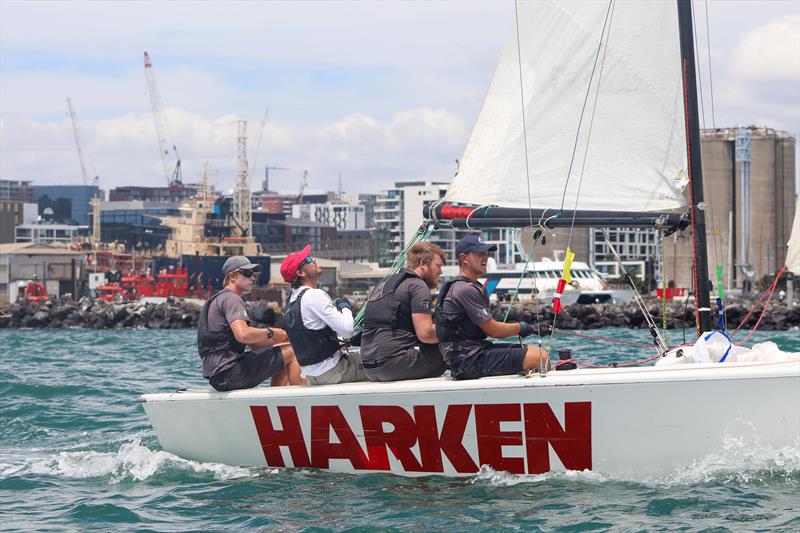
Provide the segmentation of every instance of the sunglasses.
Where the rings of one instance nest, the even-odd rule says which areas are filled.
[[[248,278],[252,277],[256,274],[256,270],[238,270],[237,272],[243,276]]]
[[[315,262],[315,259],[310,256],[307,256],[304,260],[304,264],[310,264]]]

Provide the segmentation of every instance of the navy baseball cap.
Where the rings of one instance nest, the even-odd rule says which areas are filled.
[[[477,234],[469,234],[459,240],[456,246],[456,255],[458,256],[464,253],[473,252],[488,252],[497,250],[497,246],[495,245],[485,243]]]

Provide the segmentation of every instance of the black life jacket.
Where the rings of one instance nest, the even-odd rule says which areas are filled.
[[[477,325],[473,324],[462,308],[456,311],[445,312],[444,307],[445,302],[448,298],[450,290],[454,284],[459,282],[475,284],[482,289],[482,284],[460,275],[445,284],[440,292],[438,302],[433,315],[433,319],[435,326],[436,335],[440,342],[453,342],[465,340],[483,340],[488,337]]]
[[[397,287],[406,279],[419,276],[411,270],[403,269],[376,286],[371,293],[365,310],[363,322],[363,330],[369,330],[381,328],[394,330],[401,329],[415,334],[411,313],[410,302],[399,299],[396,294]]]
[[[328,326],[318,330],[312,330],[304,326],[301,308],[301,302],[308,289],[299,292],[298,296],[287,308],[285,314],[286,331],[298,362],[302,366],[314,365],[327,359],[340,350],[341,344],[334,330]]]
[[[198,351],[201,359],[211,354],[225,351],[234,352],[240,355],[245,351],[246,345],[237,341],[230,327],[230,324],[226,324],[225,329],[218,331],[209,331],[208,326],[208,316],[210,307],[215,300],[222,294],[230,291],[223,289],[211,296],[205,303],[201,311],[198,324],[197,337]]]

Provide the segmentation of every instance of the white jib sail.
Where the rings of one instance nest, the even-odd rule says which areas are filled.
[[[578,1],[552,2],[539,0],[519,5],[519,34],[521,52],[518,56],[516,32],[512,30],[455,177],[445,199],[454,203],[529,208],[522,123],[519,61],[521,56],[532,208],[560,208],[582,108],[606,18],[608,1]],[[626,211],[657,211],[684,207],[686,203],[681,190],[686,178],[686,137],[677,13],[675,1],[616,1],[613,5],[580,131],[577,149],[563,204],[564,209]],[[575,203],[585,154],[585,166],[579,198]],[[591,138],[586,141],[592,121]]]
[[[800,275],[800,202],[796,202],[794,219],[789,241],[786,261],[786,265],[789,271],[797,275]]]

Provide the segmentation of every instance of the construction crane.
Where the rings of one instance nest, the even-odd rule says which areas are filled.
[[[98,186],[99,178],[92,162],[90,161],[93,176],[90,181],[87,165],[86,158],[83,148],[82,138],[79,130],[75,113],[72,106],[71,98],[67,97],[66,101],[68,108],[68,114],[71,120],[72,127],[74,136],[84,185],[88,185],[91,180],[92,185]]]
[[[83,148],[82,138],[78,126],[76,116],[72,107],[71,98],[67,97],[66,101],[68,108],[68,114],[71,120],[77,150],[82,174],[83,184],[88,186],[89,178],[89,174],[87,170],[86,158]],[[90,202],[92,209],[92,234],[91,239],[96,248],[101,239],[101,228],[100,215],[101,199],[98,191]],[[94,176],[91,180],[93,186],[99,187],[99,178],[91,158],[89,160]]]
[[[144,64],[149,94],[153,111],[155,125],[164,172],[168,186],[179,185],[182,183],[181,161],[175,144],[171,142],[168,125],[165,117],[162,111],[163,106],[157,86],[152,63],[149,54],[145,50],[144,55]],[[174,156],[174,167],[173,164],[173,158],[171,152]]]
[[[237,139],[237,153],[238,169],[236,177],[236,183],[234,191],[233,206],[233,217],[243,237],[252,235],[252,203],[249,182],[249,173],[246,149],[247,141],[247,121],[238,120]]]
[[[298,196],[298,205],[302,205],[304,191],[308,184],[308,171],[304,170],[300,183],[299,191]]]
[[[269,182],[270,170],[290,170],[289,168],[277,166],[273,166],[267,165],[265,168],[265,177],[262,183],[262,192],[266,193],[270,192],[269,186]]]

